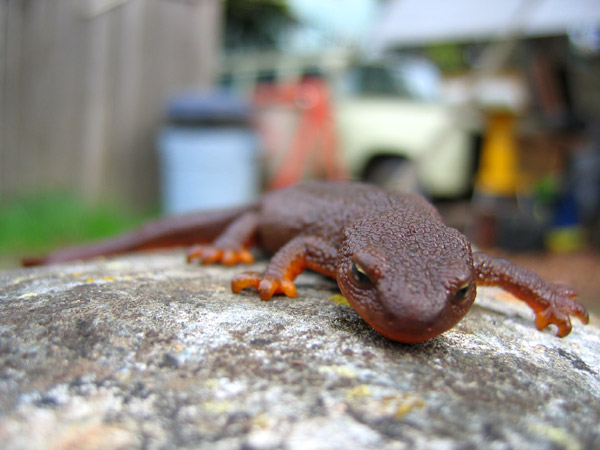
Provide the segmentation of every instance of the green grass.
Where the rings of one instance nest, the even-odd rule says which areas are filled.
[[[0,206],[0,254],[5,261],[4,266],[14,264],[6,264],[7,260],[16,260],[24,255],[40,254],[57,247],[75,243],[89,241],[112,235],[137,225],[145,218],[140,215],[134,215],[110,206],[90,206],[72,194],[55,192],[27,195]]]

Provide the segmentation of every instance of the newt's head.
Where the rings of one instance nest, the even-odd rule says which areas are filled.
[[[470,244],[466,238],[457,231],[440,223],[400,223],[379,216],[365,219],[347,227],[339,254],[336,279],[343,294],[364,320],[385,337],[397,341],[410,343],[428,340],[448,330],[461,320],[471,307],[476,295],[475,278]]]

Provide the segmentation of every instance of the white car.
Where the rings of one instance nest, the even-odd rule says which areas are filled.
[[[346,76],[353,81],[343,83],[344,87],[336,96],[334,103],[336,125],[345,163],[353,176],[386,186],[412,190],[417,188],[434,197],[457,197],[468,193],[471,187],[479,138],[477,130],[461,119],[457,108],[431,99],[431,95],[423,95],[409,86],[389,68],[371,65],[349,67]]]
[[[246,93],[252,92],[256,82],[284,83],[299,78],[304,73],[317,74],[327,81],[331,91],[333,120],[339,146],[339,159],[353,178],[404,190],[418,190],[432,197],[453,198],[470,193],[476,162],[477,150],[480,140],[477,128],[472,126],[472,120],[463,120],[463,115],[456,107],[439,101],[436,92],[441,79],[431,72],[432,65],[420,65],[419,70],[406,70],[411,65],[367,64],[355,64],[344,58],[323,57],[318,60],[290,58],[289,62],[281,59],[250,58],[246,55],[243,59],[227,63],[225,73],[229,86]],[[289,108],[273,107],[271,112],[270,155],[289,147],[289,138],[295,123]]]

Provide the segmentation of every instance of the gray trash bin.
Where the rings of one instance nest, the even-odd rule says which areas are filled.
[[[173,97],[167,107],[167,121],[158,138],[161,168],[163,207],[165,212],[171,214],[197,210],[234,206],[251,202],[256,199],[259,189],[258,138],[250,123],[250,107],[233,94],[222,91],[208,92],[186,92]]]

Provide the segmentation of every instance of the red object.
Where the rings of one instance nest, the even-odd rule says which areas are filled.
[[[330,97],[327,83],[319,77],[306,77],[298,83],[279,86],[262,84],[258,86],[255,93],[254,102],[256,106],[261,107],[276,105],[290,106],[299,110],[300,114],[296,128],[293,133],[291,144],[286,153],[282,163],[272,176],[268,184],[270,190],[294,184],[300,181],[310,161],[314,161],[316,172],[323,173],[327,180],[339,180],[348,178],[347,173],[340,162],[337,138],[333,121]]]

